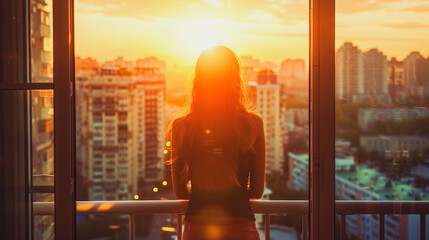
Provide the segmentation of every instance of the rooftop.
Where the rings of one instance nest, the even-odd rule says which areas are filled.
[[[382,173],[379,172],[375,169],[371,169],[364,165],[356,165],[355,171],[336,171],[336,180],[340,179],[344,181],[355,185],[360,188],[368,194],[372,195],[375,198],[381,200],[429,200],[429,194],[423,192],[409,184],[401,183],[400,181],[392,180]]]

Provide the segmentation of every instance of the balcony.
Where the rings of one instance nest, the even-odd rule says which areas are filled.
[[[130,240],[135,240],[135,215],[144,214],[176,214],[178,218],[177,225],[178,240],[182,240],[182,217],[185,213],[188,201],[186,200],[146,200],[142,201],[78,201],[76,206],[77,214],[86,215],[114,215],[125,214],[129,216],[129,232]],[[415,214],[420,216],[420,239],[424,240],[426,235],[426,217],[429,213],[427,202],[405,201],[366,201],[336,200],[335,205],[336,216],[340,218],[340,240],[346,240],[346,223],[348,215],[365,214],[379,215],[379,232],[382,233],[378,239],[385,240],[385,215],[394,214]],[[302,219],[302,233],[308,233],[308,223],[309,203],[305,200],[252,200],[251,204],[255,214],[261,214],[264,216],[265,230],[265,239],[270,239],[270,215],[287,214],[301,215]],[[36,202],[33,206],[33,215],[54,215],[54,202]],[[308,240],[307,234],[303,234],[301,239]]]

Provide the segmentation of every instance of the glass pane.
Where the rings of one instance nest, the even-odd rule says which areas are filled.
[[[31,99],[32,107],[31,112],[32,116],[32,166],[33,186],[54,186],[54,129],[53,122],[54,124],[53,94],[53,90],[35,90],[31,92]]]
[[[429,21],[428,13],[420,10],[429,7],[420,1],[380,1],[362,2],[343,0],[336,0],[336,160],[335,166],[336,174],[336,200],[369,200],[374,201],[366,204],[383,205],[382,200],[395,201],[429,201],[429,133],[428,129],[429,113],[428,105],[429,95],[429,59],[427,55],[429,51],[429,32],[420,23]],[[378,239],[380,233],[387,239],[419,239],[419,217],[411,215],[385,215],[385,233],[378,232],[378,214],[369,212],[364,215],[351,215],[347,217],[346,234],[349,238],[364,239]]]
[[[53,82],[53,44],[52,21],[52,0],[30,0],[30,37],[31,59],[31,82]]]
[[[33,213],[37,213],[38,212],[36,208],[40,207],[40,202],[49,202],[54,203],[54,138],[53,140],[54,132],[53,123],[54,119],[53,98],[53,90],[33,90],[31,93],[31,112],[32,160],[31,172],[32,174],[32,191],[36,193],[33,196]],[[53,212],[48,215],[43,215],[33,214],[33,228],[34,239],[55,239],[54,225],[55,224]]]
[[[120,4],[90,3],[78,0],[75,4],[76,50],[75,68],[76,74],[76,114],[77,200],[117,200],[174,199],[169,170],[170,166],[164,164],[169,146],[164,139],[166,126],[175,115],[181,113],[190,95],[195,64],[201,51],[213,45],[226,45],[239,55],[250,104],[254,107],[264,120],[267,154],[267,180],[263,199],[308,199],[308,73],[309,39],[308,35],[309,9],[308,1],[203,1],[192,1],[185,3],[169,0],[167,5],[158,1],[146,2],[124,1]],[[301,235],[302,216],[287,215],[271,217],[273,231],[284,237]],[[149,226],[155,235],[141,235],[148,239],[159,239],[163,225],[172,227],[168,216],[156,216]],[[94,224],[95,219],[78,216],[78,235],[90,228],[84,224]],[[263,216],[257,215],[257,227],[263,226]],[[112,233],[102,232],[99,238]],[[107,24],[110,28],[98,28]]]
[[[40,240],[55,239],[54,218],[53,212],[52,214],[48,215],[34,215],[33,222],[33,239],[38,240]],[[33,194],[33,201],[35,204],[33,205],[33,209],[36,208],[37,204],[40,203],[49,202],[53,203],[54,201],[54,194],[48,193],[36,193],[38,194]]]

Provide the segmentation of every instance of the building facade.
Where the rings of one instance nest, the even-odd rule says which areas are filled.
[[[404,91],[407,97],[417,96],[420,94],[419,85],[416,78],[416,63],[417,59],[419,59],[423,57],[419,52],[414,51],[409,54],[404,60]]]
[[[282,94],[288,98],[301,99],[308,99],[308,88],[309,84],[308,77],[308,72],[303,59],[287,59],[282,61],[278,75],[278,82],[281,86]]]
[[[404,94],[404,83],[405,79],[404,68],[404,63],[400,61],[399,62],[396,58],[392,58],[389,62],[388,75],[388,92],[391,99],[393,103],[403,103],[405,95]]]
[[[251,100],[254,106],[263,119],[265,132],[266,142],[267,164],[267,172],[269,173],[275,171],[281,171],[283,162],[283,155],[282,136],[281,132],[282,128],[281,122],[280,95],[280,86],[277,82],[277,76],[272,70],[263,70],[259,72],[257,82],[250,82],[249,84],[251,95]]]
[[[364,78],[365,82],[364,86],[365,90],[365,95],[369,98],[369,102],[376,104],[386,103],[389,101],[388,96],[388,63],[387,58],[382,52],[375,48],[369,50],[364,53]]]
[[[360,147],[364,149],[365,151],[370,152],[374,151],[386,155],[385,158],[395,158],[399,153],[399,157],[408,157],[406,156],[401,156],[413,153],[423,153],[429,149],[429,137],[411,136],[382,136],[384,135],[369,136],[361,135],[360,138]]]
[[[77,97],[78,106],[77,111],[77,125],[84,128],[78,132],[84,133],[80,138],[82,142],[80,151],[81,167],[86,173],[90,200],[122,200],[129,199],[138,192],[138,181],[142,178],[147,182],[159,181],[163,179],[164,169],[164,149],[165,115],[164,111],[165,99],[165,75],[158,73],[158,68],[134,68],[132,72],[120,67],[104,66],[100,72],[92,75],[85,74],[77,77],[77,85],[81,91]]]
[[[418,118],[429,117],[429,109],[421,108],[359,108],[358,111],[358,124],[361,130],[366,131],[374,129],[374,123],[381,120],[386,121],[401,121],[405,120]]]
[[[356,46],[355,46],[350,42],[346,42],[336,51],[336,95],[337,99],[341,101],[352,102],[357,98],[363,96],[365,87],[364,82],[364,57],[362,51]]]

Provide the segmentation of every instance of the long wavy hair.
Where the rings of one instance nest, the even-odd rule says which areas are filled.
[[[222,152],[225,157],[223,161],[228,161],[226,165],[230,167],[225,172],[229,172],[235,183],[239,185],[236,174],[238,165],[238,154],[246,152],[251,146],[249,133],[251,121],[249,112],[254,111],[246,104],[246,89],[241,74],[240,64],[237,55],[230,49],[224,46],[217,46],[204,50],[198,58],[195,69],[195,74],[193,79],[192,100],[183,114],[176,117],[185,117],[185,136],[180,145],[182,148],[180,152],[183,154],[189,167],[194,160],[202,161],[194,158],[200,136],[209,133],[215,137],[217,145],[223,148]],[[170,123],[167,132],[167,140],[171,140],[172,123],[174,119]],[[187,172],[182,175],[189,177]]]

